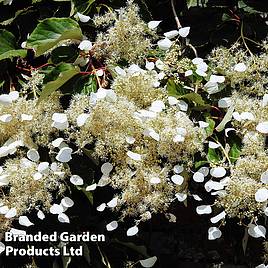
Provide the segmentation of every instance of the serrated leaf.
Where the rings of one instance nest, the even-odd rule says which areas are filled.
[[[27,50],[21,49],[17,49],[19,50],[11,50],[4,53],[0,55],[0,60],[6,59],[8,58],[10,59],[14,57],[21,57],[23,58],[27,56]]]
[[[57,64],[62,63],[60,62],[72,63],[75,61],[78,55],[78,50],[72,47],[68,46],[62,46],[55,48],[51,53],[51,59],[52,63]]]
[[[81,191],[82,191],[89,201],[92,206],[93,204],[93,196],[92,192],[88,191],[87,192],[84,188],[77,186],[76,187],[77,189]]]
[[[16,57],[26,57],[27,53],[27,50],[21,49],[16,49],[16,41],[15,36],[11,33],[5,30],[0,30],[0,60]]]
[[[233,139],[229,153],[229,156],[231,163],[237,162],[236,161],[239,157],[241,153],[241,143],[238,142],[236,138],[236,140]]]
[[[184,95],[187,93],[186,89],[183,88],[183,86],[176,84],[173,79],[169,79],[167,83],[167,91],[170,96],[174,96],[175,97],[179,96]]]
[[[208,137],[212,135],[214,131],[215,125],[215,121],[212,119],[208,117],[207,116],[206,121],[209,125],[209,126],[205,128],[206,133]]]
[[[189,101],[191,101],[200,106],[206,105],[205,104],[205,103],[202,97],[197,93],[193,92],[191,93],[190,93],[180,96],[180,98],[183,98]]]
[[[111,241],[122,245],[136,251],[137,252],[145,257],[149,257],[148,252],[147,254],[147,250],[145,246],[139,246],[131,242],[123,242],[117,239],[114,239]]]
[[[197,169],[208,163],[208,161],[204,160],[199,161],[195,162],[195,169]]]
[[[218,132],[222,131],[225,127],[226,124],[230,121],[231,121],[233,112],[234,112],[234,107],[232,106],[228,108],[227,112],[224,117],[220,124],[216,127],[216,129]]]
[[[78,67],[74,67],[73,65],[65,63],[59,65],[52,71],[58,75],[52,79],[54,80],[48,82],[44,85],[40,96],[38,102],[40,102],[47,98],[49,96],[63,85],[70,79],[74,76],[78,74],[79,72],[80,71]]]
[[[26,47],[29,48],[34,49],[37,57],[43,54],[49,50],[57,45],[60,41],[67,40],[82,40],[83,36],[79,25],[77,22],[69,18],[49,18],[40,22],[35,29],[31,34],[27,41]]]
[[[207,158],[208,162],[213,163],[218,163],[220,161],[220,157],[217,153],[215,149],[209,148],[208,149]]]

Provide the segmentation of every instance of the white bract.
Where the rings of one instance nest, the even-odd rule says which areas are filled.
[[[182,172],[184,169],[185,168],[181,165],[175,165],[173,169],[174,172],[178,174]]]
[[[0,104],[6,106],[12,103],[12,98],[7,94],[3,94],[1,95],[0,96]]]
[[[221,237],[222,233],[219,228],[215,227],[210,227],[208,230],[208,239],[210,240],[214,240]]]
[[[228,97],[224,97],[226,98],[221,98],[218,102],[218,107],[221,108],[226,108],[230,107],[232,103],[232,99]]]
[[[50,208],[50,213],[53,214],[58,214],[63,213],[64,209],[61,205],[57,204],[53,204]]]
[[[77,11],[77,16],[81,22],[85,23],[89,21],[90,19],[90,17],[82,14],[78,12]]]
[[[40,209],[37,214],[37,217],[42,220],[45,219],[45,215],[44,214]]]
[[[156,68],[160,70],[164,70],[165,66],[165,63],[159,59],[155,62],[155,64]],[[164,78],[165,73],[161,72],[157,75],[159,76],[160,74],[160,77],[158,77],[160,80]]]
[[[263,134],[268,134],[268,121],[264,121],[266,122],[262,122],[257,125],[256,128],[257,131]]]
[[[142,159],[141,155],[137,153],[131,152],[133,151],[128,151],[127,154],[131,159],[137,161],[141,161]]]
[[[210,77],[209,81],[211,82],[218,83],[223,83],[225,81],[225,77],[224,76],[214,75],[212,74]]]
[[[60,147],[61,143],[65,140],[62,138],[58,138],[53,141],[52,142],[52,146],[55,147]]]
[[[155,65],[154,62],[150,62],[146,61],[146,63],[145,68],[150,71],[153,70]]]
[[[261,178],[261,182],[266,183],[264,184],[268,184],[268,170],[266,170],[266,171],[262,173]]]
[[[158,26],[162,21],[150,21],[148,24],[149,29],[153,30],[157,28]]]
[[[170,30],[172,31],[165,32],[164,35],[166,38],[171,39],[179,35],[179,31],[177,30]]]
[[[118,225],[118,222],[117,221],[113,221],[108,224],[106,226],[107,231],[112,231],[116,229],[117,229]]]
[[[72,175],[70,179],[70,182],[75,185],[79,186],[80,184],[80,186],[84,184],[84,182],[82,178],[80,176],[76,175]]]
[[[185,73],[186,78],[187,77],[192,75],[193,73],[193,71],[191,70],[187,70]]]
[[[38,172],[43,174],[48,172],[49,168],[49,163],[47,162],[42,162],[37,166],[37,170]]]
[[[267,201],[268,197],[268,190],[265,188],[261,188],[260,190],[259,188],[255,194],[255,200],[258,202],[263,202]]]
[[[132,144],[134,143],[136,139],[135,138],[131,136],[128,136],[125,138],[127,143]]]
[[[102,163],[101,170],[101,171],[104,175],[109,176],[109,175],[113,168],[113,165],[111,163],[107,162],[103,164]]]
[[[84,125],[85,124],[87,120],[90,116],[89,114],[83,113],[84,114],[80,114],[77,118],[76,121],[78,126],[80,127]]]
[[[210,219],[210,220],[212,223],[216,223],[221,220],[225,218],[226,214],[224,210],[223,212],[222,212],[215,216]]]
[[[153,267],[157,260],[157,258],[158,257],[155,256],[142,260],[139,261],[142,267],[148,268]]]
[[[182,176],[175,174],[177,175],[173,175],[171,178],[171,181],[176,184],[178,185],[182,185],[184,181],[184,178]]]
[[[113,208],[117,206],[118,201],[118,197],[114,197],[112,200],[107,203],[107,206],[111,208]]]
[[[12,119],[12,115],[10,114],[4,114],[0,116],[0,121],[4,123],[7,123],[11,121]]]
[[[215,191],[222,190],[224,187],[224,185],[220,182],[210,180],[206,182],[204,186],[207,192],[210,192],[212,190],[217,190]]]
[[[209,148],[215,149],[220,147],[220,144],[210,141],[209,142]]]
[[[264,94],[262,102],[262,107],[264,107],[268,105],[268,94]]]
[[[28,227],[32,225],[34,225],[29,219],[27,216],[20,216],[19,219],[19,224],[24,226]]]
[[[95,183],[86,187],[86,191],[93,191],[97,188],[97,184]]]
[[[224,167],[214,167],[216,168],[211,168],[210,172],[211,176],[218,178],[224,177],[226,175],[226,171]]]
[[[1,175],[0,176],[0,186],[8,185],[9,183],[9,178],[8,180],[9,175],[5,174]]]
[[[161,179],[158,177],[153,177],[150,179],[150,183],[153,184],[157,184],[161,183]]]
[[[27,153],[28,160],[29,159],[32,161],[37,162],[40,158],[38,151],[34,149],[30,149]]]
[[[35,180],[40,180],[43,176],[43,174],[39,172],[35,172],[37,173],[34,173],[33,178]]]
[[[160,49],[165,51],[169,49],[172,45],[172,41],[171,41],[167,38],[160,40],[157,42],[158,46]]]
[[[201,215],[205,214],[209,214],[213,211],[212,210],[210,205],[201,205],[197,207],[196,210],[197,214]]]
[[[210,94],[214,94],[219,92],[220,90],[218,86],[218,83],[216,83],[208,81],[204,86],[204,89]]]
[[[127,230],[127,236],[133,236],[137,234],[139,230],[137,226],[134,226],[130,228]]]
[[[68,216],[64,213],[60,213],[59,215],[58,213],[58,218],[59,222],[64,223],[70,223],[70,220]]]
[[[5,246],[1,241],[0,244],[0,254],[5,251]]]
[[[60,149],[59,153],[57,154],[56,159],[57,160],[60,162],[64,163],[69,162],[72,158],[71,154],[73,150],[72,149],[68,147],[63,147],[65,148]]]
[[[64,130],[64,129],[68,128],[69,124],[68,125],[68,120],[66,114],[60,113],[54,113],[52,117],[53,123],[52,122],[52,127],[54,127],[60,130]]]
[[[152,138],[157,141],[161,140],[160,139],[160,136],[154,129],[150,128],[149,129],[145,129],[143,133],[145,136],[148,136]]]
[[[163,101],[161,100],[157,100],[152,103],[150,108],[149,109],[149,110],[157,113],[163,111],[161,110],[165,109],[165,105]]]
[[[195,200],[198,201],[202,201],[202,198],[199,197],[201,196],[194,194],[192,195]]]
[[[126,76],[126,71],[120,67],[118,66],[116,67],[114,68],[116,69],[114,69],[117,74],[121,76]]]
[[[200,129],[201,128],[205,128],[209,126],[209,123],[202,121],[198,121]]]
[[[182,202],[186,200],[187,196],[187,194],[185,193],[176,193],[175,196],[179,202]]]
[[[190,27],[182,27],[184,28],[180,28],[178,32],[180,36],[185,38],[186,37],[187,37],[190,31]]]
[[[87,51],[91,50],[93,46],[92,47],[92,42],[88,40],[84,40],[79,44],[78,48],[81,50]]]
[[[100,212],[101,212],[105,210],[106,206],[106,204],[104,203],[101,204],[95,209]]]
[[[244,63],[239,63],[234,66],[234,71],[241,72],[242,72],[246,71],[247,67]]]
[[[204,174],[200,172],[195,172],[193,176],[193,180],[196,182],[204,182]]]
[[[5,215],[6,218],[12,218],[16,216],[17,215],[17,211],[16,208],[12,208],[10,209],[9,209]]]
[[[180,99],[177,105],[179,106],[179,107],[181,111],[185,111],[185,113],[188,109],[188,105],[185,101],[181,100]]]
[[[262,237],[265,238],[266,234],[266,229],[265,227],[261,225],[249,224],[248,229],[248,234],[253,237],[256,238]]]
[[[63,206],[68,208],[73,206],[74,205],[74,201],[70,198],[68,197],[64,197],[61,201],[61,205],[63,205]]]

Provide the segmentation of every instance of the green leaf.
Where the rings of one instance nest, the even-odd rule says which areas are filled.
[[[80,28],[77,22],[69,18],[49,18],[40,22],[35,29],[31,34],[27,41],[27,47],[35,50],[37,57],[43,54],[52,48],[59,44],[60,41],[67,40],[82,40],[83,36]]]
[[[79,69],[78,67],[74,67],[73,65],[65,63],[62,63],[54,68],[52,72],[49,74],[51,80],[53,77],[53,80],[46,83],[43,88],[40,96],[38,102],[41,102],[62,86],[70,79],[74,76],[78,74],[80,70]],[[56,74],[56,77],[52,76]]]
[[[8,51],[16,49],[16,41],[15,36],[11,33],[5,30],[0,30],[0,54],[2,54]]]
[[[214,131],[215,125],[215,121],[212,119],[208,117],[207,116],[206,121],[208,124],[209,122],[209,126],[205,128],[206,133],[208,137],[212,135]]]
[[[241,139],[235,136],[234,138],[233,136],[230,142],[230,147],[229,156],[231,163],[235,163],[238,158],[240,157],[242,145],[241,143]]]
[[[77,187],[78,189],[82,191],[89,201],[92,206],[93,204],[93,196],[92,192],[88,191],[87,191],[84,189],[80,187]]]
[[[232,106],[228,108],[227,112],[224,117],[220,124],[216,127],[216,129],[218,132],[222,131],[225,127],[226,124],[230,121],[231,121],[233,112],[234,112],[234,107]]]
[[[78,55],[78,50],[72,47],[68,46],[62,46],[55,48],[51,53],[51,59],[52,63],[57,64],[63,62],[69,63],[73,63],[76,59]]]
[[[191,101],[198,105],[203,106],[205,105],[205,103],[202,97],[197,93],[193,92],[191,93],[190,93],[180,96],[180,98],[183,98],[189,101]]]
[[[169,78],[171,79],[168,79],[167,86],[167,91],[170,96],[174,96],[175,97],[179,96],[184,95],[187,93],[186,89],[181,85],[176,84],[173,79]]]
[[[204,160],[199,161],[195,162],[195,169],[197,169],[208,163],[208,161]]]
[[[209,148],[208,149],[207,158],[208,162],[213,163],[218,163],[220,161],[220,157],[217,153],[215,149]]]
[[[187,7],[189,8],[197,6],[198,0],[187,0]]]
[[[136,251],[137,252],[147,258],[148,256],[149,258],[148,252],[147,254],[147,250],[145,246],[139,246],[131,242],[123,242],[117,239],[112,239],[113,244],[114,243],[117,243],[124,246]]]
[[[14,57],[21,57],[23,58],[27,56],[27,50],[21,49],[17,49],[19,50],[11,50],[4,53],[0,55],[0,60],[6,59],[8,58],[10,59]]]
[[[16,40],[15,36],[11,33],[5,30],[0,30],[0,60],[16,57],[26,57],[27,53],[27,50],[21,49],[16,49]]]
[[[81,91],[81,93],[88,95],[92,92],[96,92],[97,90],[97,83],[95,75],[90,75],[88,78],[88,80],[84,85]]]

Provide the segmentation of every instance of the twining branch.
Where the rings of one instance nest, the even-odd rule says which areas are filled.
[[[179,30],[182,26],[176,12],[175,7],[174,0],[171,0],[171,5],[174,16],[177,26],[177,27]]]

